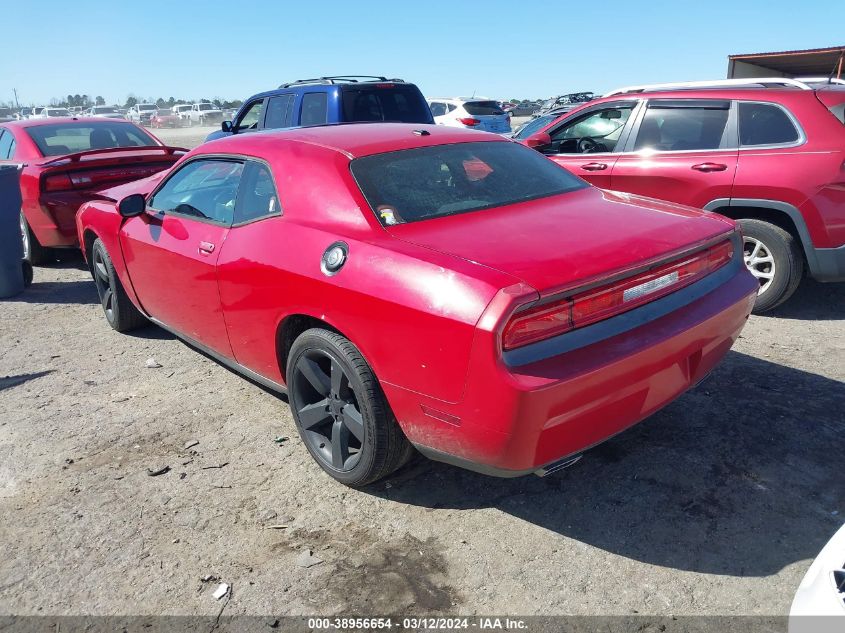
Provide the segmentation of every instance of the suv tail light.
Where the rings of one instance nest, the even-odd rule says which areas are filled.
[[[711,247],[633,276],[516,313],[505,326],[502,336],[502,348],[508,350],[523,346],[601,321],[627,311],[687,286],[729,262],[733,256],[734,246],[730,239]]]
[[[478,119],[472,118],[466,117],[468,118],[459,118],[458,120],[464,125],[472,127],[480,124],[482,122]]]

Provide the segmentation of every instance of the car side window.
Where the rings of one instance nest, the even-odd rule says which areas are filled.
[[[14,148],[14,138],[10,132],[4,129],[0,129],[0,160],[3,160],[11,158]]]
[[[431,111],[433,116],[437,117],[438,116],[442,116],[447,114],[447,108],[446,104],[438,102],[432,102],[430,106]]]
[[[264,128],[269,129],[287,128],[291,126],[293,110],[294,94],[283,95],[271,97],[268,102],[267,111],[265,118]]]
[[[167,214],[175,214],[228,226],[233,223],[234,209],[244,168],[244,162],[217,158],[195,160],[186,164],[170,177],[149,201],[149,207]]]
[[[639,128],[633,151],[645,150],[666,151],[701,150],[714,150],[720,148],[729,113],[729,101],[714,101],[710,104],[692,105],[676,105],[680,102],[650,102]]]
[[[633,110],[634,104],[624,104],[616,106],[594,110],[563,124],[562,126],[551,132],[552,145],[549,151],[553,153],[572,154],[606,152],[614,151],[624,128]]]
[[[234,132],[240,132],[257,129],[261,120],[261,116],[263,111],[264,103],[263,98],[250,103],[244,113],[236,123],[234,127]]]
[[[740,146],[775,145],[793,143],[800,139],[800,134],[790,118],[782,108],[771,104],[744,102],[739,102],[739,126]]]
[[[247,161],[244,170],[235,206],[234,223],[241,224],[272,216],[281,215],[281,209],[275,184],[269,166],[256,161]]]
[[[307,93],[303,95],[301,108],[300,125],[305,126],[322,125],[327,122],[327,93],[323,92],[317,93]]]

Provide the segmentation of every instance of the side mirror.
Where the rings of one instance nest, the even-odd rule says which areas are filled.
[[[221,122],[221,128],[223,132],[232,132],[233,128],[232,121],[226,120],[225,120]]]
[[[145,197],[141,194],[132,194],[119,201],[118,210],[121,216],[128,218],[139,216],[146,210],[146,202]]]
[[[549,134],[545,132],[539,132],[525,139],[525,145],[536,150],[552,144],[552,140]]]

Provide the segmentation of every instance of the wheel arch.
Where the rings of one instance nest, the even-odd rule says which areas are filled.
[[[726,198],[713,200],[704,207],[705,211],[715,212],[735,220],[746,219],[754,219],[764,221],[779,227],[791,234],[799,242],[807,266],[814,277],[819,272],[819,266],[815,249],[805,222],[799,210],[792,205],[784,202],[764,199],[751,199]]]
[[[90,228],[86,228],[83,233],[82,251],[89,270],[93,272],[92,263],[92,251],[94,243],[99,237],[95,231]]]
[[[276,355],[279,366],[279,371],[283,380],[287,385],[286,369],[290,351],[296,338],[308,329],[317,328],[325,329],[341,335],[352,341],[345,333],[324,319],[303,313],[294,313],[286,316],[280,321],[277,327],[275,340],[276,344]],[[353,342],[356,347],[364,355],[359,346]]]

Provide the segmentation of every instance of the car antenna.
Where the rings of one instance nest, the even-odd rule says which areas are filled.
[[[431,133],[429,131],[422,129],[416,129],[411,132],[414,134],[420,136],[429,136]]]

